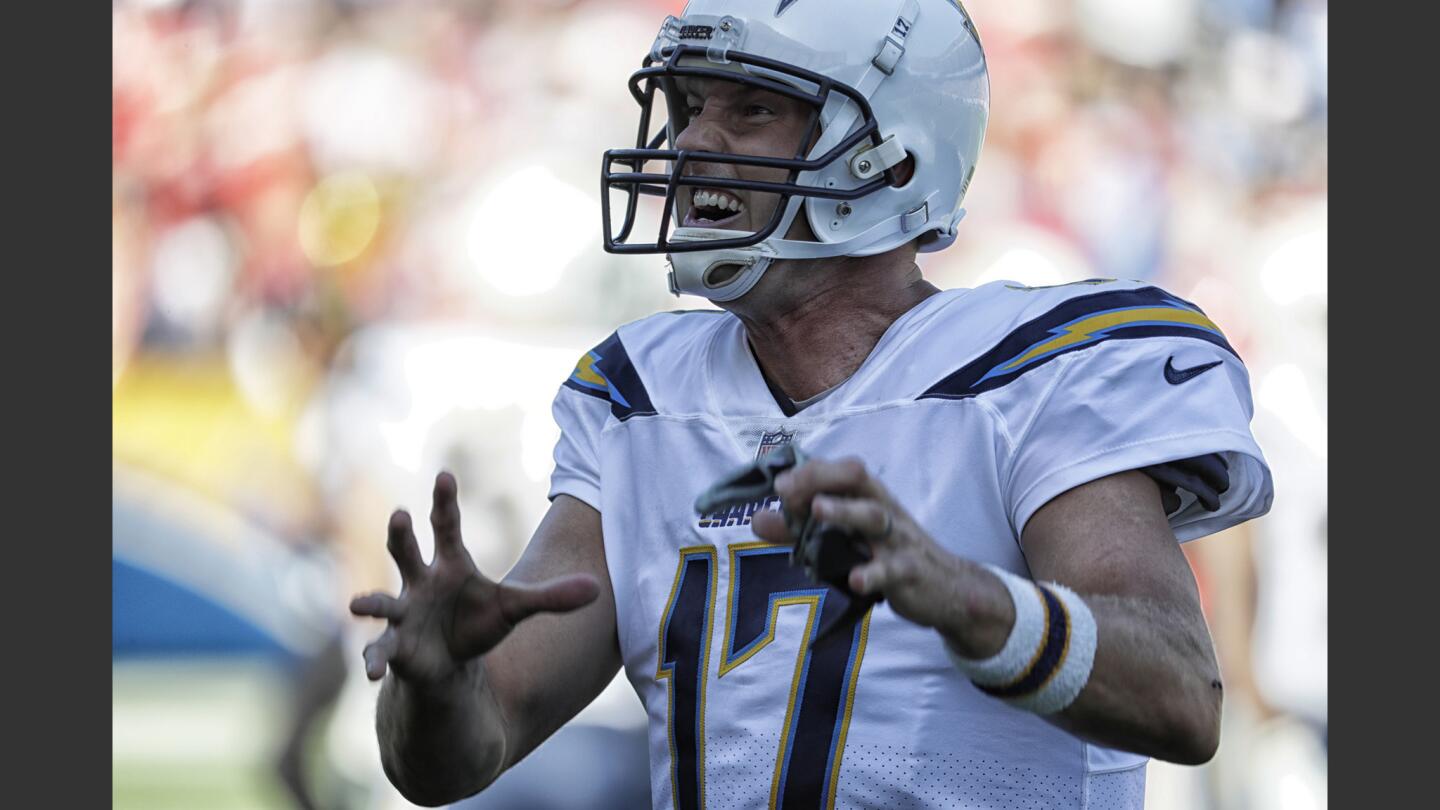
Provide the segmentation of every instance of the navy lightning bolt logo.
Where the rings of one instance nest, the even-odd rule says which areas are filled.
[[[779,4],[776,10],[775,15],[778,17],[786,10],[798,0],[780,0]]]

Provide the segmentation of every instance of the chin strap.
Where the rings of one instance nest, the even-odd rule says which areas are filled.
[[[668,255],[670,291],[677,296],[682,293],[702,296],[714,302],[730,301],[745,294],[758,282],[775,258],[774,251],[769,245],[762,243],[751,247],[691,252],[676,252]],[[677,228],[669,239],[673,242],[693,242],[745,236],[747,232],[702,228]],[[727,275],[725,265],[739,265],[739,271]],[[717,278],[725,279],[717,283],[708,282]]]

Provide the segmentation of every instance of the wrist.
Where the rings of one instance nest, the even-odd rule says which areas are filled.
[[[980,659],[991,657],[1003,648],[1015,623],[1016,615],[1014,602],[1004,582],[994,573],[984,566],[967,560],[955,558],[961,569],[949,578],[958,592],[955,600],[960,606],[938,629],[945,640],[957,653],[967,658]]]
[[[1040,584],[993,567],[993,572],[1007,590],[1016,611],[1012,629],[999,652],[984,658],[973,657],[952,645],[949,649],[953,662],[982,691],[1019,708],[1039,714],[1053,714],[1067,708],[1077,697],[1088,681],[1097,644],[1097,627],[1089,607],[1079,595],[1057,583]]]
[[[442,711],[449,711],[459,705],[472,700],[479,693],[484,682],[484,670],[480,658],[476,657],[458,665],[448,673],[428,678],[402,677],[392,669],[387,675],[386,681],[403,699],[419,708]]]

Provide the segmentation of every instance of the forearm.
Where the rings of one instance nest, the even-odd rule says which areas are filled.
[[[1212,758],[1218,743],[1222,689],[1218,667],[1206,631],[1192,626],[1192,618],[1177,610],[1135,597],[1085,595],[1084,599],[1095,619],[1098,634],[1094,663],[1087,684],[1069,707],[1047,719],[1070,732],[1103,745],[1141,753],[1182,764],[1200,764]]]
[[[1220,680],[1194,577],[1168,523],[1156,482],[1143,472],[1129,471],[1098,478],[1053,497],[1024,523],[1020,540],[1031,573],[1046,585],[961,557],[929,535],[856,460],[837,462],[812,461],[775,479],[775,490],[786,504],[809,504],[810,516],[868,539],[871,557],[848,572],[846,585],[859,595],[882,594],[896,615],[939,632],[964,675],[985,693],[1097,742],[1190,765],[1213,757],[1219,738]],[[755,532],[770,542],[796,542],[784,520],[777,513],[761,512],[754,517]]]
[[[1211,758],[1218,740],[1220,680],[1214,655],[1197,606],[1191,611],[1184,604],[1168,605],[1134,596],[1081,595],[1095,622],[1094,658],[1083,688],[1064,710],[1042,716],[1069,732],[1098,743],[1182,763],[1199,763]],[[1017,617],[1009,591],[992,572],[964,561],[956,562],[967,569],[958,579],[971,580],[963,595],[950,598],[954,608],[935,626],[954,651],[968,659],[981,660],[999,653]]]
[[[474,659],[450,681],[435,686],[421,686],[389,674],[383,682],[377,710],[377,728],[383,768],[391,782],[409,801],[426,806],[438,806],[472,795],[490,784],[504,770],[507,751],[507,721],[488,683],[482,659]]]

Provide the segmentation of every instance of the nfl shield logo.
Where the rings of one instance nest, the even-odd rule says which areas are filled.
[[[796,433],[781,429],[774,432],[767,432],[763,433],[756,456],[757,460],[781,446],[790,444]]]

